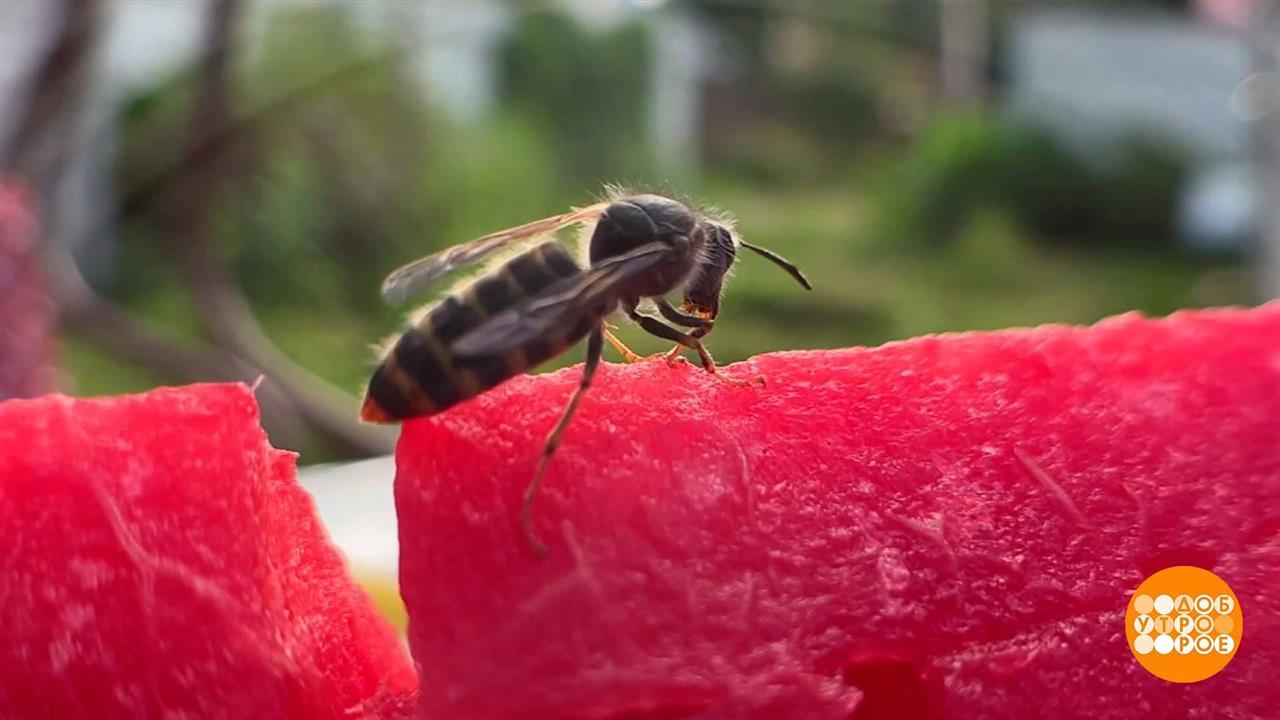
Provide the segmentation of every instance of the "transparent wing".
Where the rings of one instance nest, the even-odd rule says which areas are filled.
[[[625,254],[603,261],[579,274],[556,283],[544,292],[494,316],[456,341],[451,350],[460,357],[482,357],[498,355],[545,335],[548,331],[569,326],[577,322],[583,309],[590,308],[609,298],[619,285],[633,278],[669,256],[672,251],[671,245],[656,242],[647,244]]]
[[[409,263],[395,270],[384,280],[381,290],[383,298],[391,304],[401,304],[424,289],[432,283],[458,269],[476,262],[496,251],[549,234],[576,223],[598,218],[609,203],[601,202],[565,213],[489,234],[465,243],[448,248]]]

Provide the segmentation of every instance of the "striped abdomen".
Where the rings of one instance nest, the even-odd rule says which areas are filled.
[[[573,327],[558,328],[553,333],[495,357],[459,358],[450,350],[454,342],[492,316],[540,292],[556,282],[581,271],[567,251],[556,242],[547,242],[519,255],[457,294],[446,298],[397,340],[371,378],[360,417],[369,422],[391,422],[412,417],[434,414],[473,397],[566,351],[587,334],[600,319],[587,314]]]

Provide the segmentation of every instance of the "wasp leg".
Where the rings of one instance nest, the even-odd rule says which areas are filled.
[[[731,385],[764,384],[764,378],[760,376],[745,380],[734,379],[724,375],[718,369],[710,353],[696,334],[697,329],[686,334],[659,321],[655,318],[649,317],[632,310],[628,313],[630,317],[648,332],[660,338],[677,342],[681,346],[695,350],[699,356],[703,369],[718,379]]]
[[[521,528],[526,540],[538,557],[547,555],[547,547],[537,536],[533,529],[533,506],[541,486],[543,476],[549,462],[559,445],[562,436],[574,414],[583,396],[589,387],[601,359],[603,348],[603,336],[607,331],[598,326],[589,337],[587,347],[587,356],[578,388],[574,392],[565,410],[547,438],[533,480],[524,491],[521,518]]]
[[[690,314],[690,307],[687,303],[678,312],[664,300],[658,306],[660,311],[668,320],[694,328],[688,335],[699,339],[710,333],[714,326],[714,319],[705,311],[695,311]],[[679,355],[684,346],[677,344],[663,356],[670,365]],[[687,323],[677,319],[677,317],[688,318]],[[697,323],[691,322],[693,320],[701,320]]]
[[[603,338],[608,341],[624,358],[629,363],[635,363],[644,360],[645,358],[635,353],[628,347],[608,329],[603,329]]]
[[[664,318],[673,323],[694,329],[688,335],[697,338],[701,338],[710,332],[714,325],[714,320],[704,314],[689,314],[687,305],[679,311],[664,299],[660,298],[654,301],[655,305]],[[678,344],[669,351],[659,355],[669,364],[675,364],[677,360],[681,360],[680,355],[683,346]]]
[[[659,353],[647,356],[641,356],[633,351],[610,331],[617,328],[605,322],[603,334],[606,340],[623,356],[627,363],[632,364],[648,360],[661,358],[671,365],[675,365],[679,362],[684,362],[683,358],[677,358],[674,353],[665,354]]]
[[[682,344],[676,344],[673,348],[662,356],[670,363],[674,362],[679,356],[684,347]],[[690,331],[689,336],[700,339],[710,332],[711,327],[699,327]]]

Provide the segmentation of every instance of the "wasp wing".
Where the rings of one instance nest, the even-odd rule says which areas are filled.
[[[608,204],[603,202],[486,235],[465,243],[448,248],[409,263],[395,270],[384,280],[381,290],[382,297],[391,304],[401,304],[437,280],[458,269],[476,262],[496,251],[558,231],[570,225],[599,217]]]
[[[451,349],[458,357],[484,357],[498,355],[536,339],[555,329],[569,326],[579,320],[581,310],[609,300],[618,286],[669,257],[672,250],[670,245],[654,241],[622,255],[602,261],[579,274],[556,283],[544,292],[494,316],[456,341]]]

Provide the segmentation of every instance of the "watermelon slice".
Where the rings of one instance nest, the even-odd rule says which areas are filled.
[[[347,575],[341,558],[328,542],[308,497],[294,479],[294,456],[269,447],[252,393],[243,385],[202,385],[109,399],[75,400],[59,396],[0,403],[0,616],[6,621],[0,651],[0,718],[390,718],[412,713],[416,678],[396,636]]]
[[[766,389],[726,387],[691,367],[605,365],[552,463],[536,512],[535,527],[552,552],[539,561],[518,532],[519,501],[544,440],[578,378],[578,369],[514,380],[444,415],[406,423],[397,452],[402,589],[410,616],[410,645],[423,682],[423,718],[1000,718],[1274,717],[1280,698],[1273,676],[1280,663],[1280,304],[1259,309],[1185,312],[1158,321],[1127,314],[1087,328],[1058,327],[929,337],[868,349],[770,354],[726,369],[736,376],[766,375]],[[1124,616],[1130,593],[1150,573],[1178,563],[1208,567],[1233,587],[1245,617],[1240,649],[1224,671],[1195,685],[1165,682],[1142,670],[1125,643]]]

